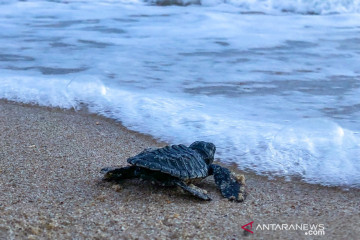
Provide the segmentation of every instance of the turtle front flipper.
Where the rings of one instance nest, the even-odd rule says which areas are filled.
[[[180,187],[184,190],[199,198],[203,200],[210,201],[211,199],[206,192],[206,191],[192,184],[188,185],[182,181],[180,180],[175,180],[174,184]]]
[[[105,174],[104,175],[103,180],[108,181],[118,181],[118,180],[134,178],[138,177],[139,174],[136,166],[130,166],[121,168],[117,167],[108,167],[101,169],[101,173]]]
[[[230,200],[235,200],[241,202],[245,200],[246,196],[245,187],[244,188],[245,182],[245,177],[242,175],[237,175],[234,173],[225,168],[215,164],[211,164],[209,168],[209,173],[214,175],[215,182],[220,191],[221,191],[222,195]]]

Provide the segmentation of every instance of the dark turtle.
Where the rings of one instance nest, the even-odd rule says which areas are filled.
[[[201,141],[196,141],[188,147],[182,144],[178,145],[167,146],[159,149],[147,149],[126,161],[132,165],[123,168],[113,167],[108,167],[101,170],[104,174],[104,180],[109,181],[117,181],[122,179],[139,178],[153,181],[165,186],[178,186],[190,193],[204,200],[211,200],[206,191],[191,184],[195,180],[205,178],[210,175],[214,175],[215,183],[220,190],[223,196],[231,200],[243,201],[246,196],[244,185],[245,185],[245,179],[243,175],[237,175],[231,172],[227,169],[216,164],[212,164],[216,148],[214,144]]]

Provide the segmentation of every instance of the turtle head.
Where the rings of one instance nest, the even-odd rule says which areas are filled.
[[[213,160],[214,160],[214,156],[216,149],[215,145],[213,143],[201,141],[197,141],[193,143],[188,147],[198,152],[202,156],[204,160],[208,165],[212,164]]]

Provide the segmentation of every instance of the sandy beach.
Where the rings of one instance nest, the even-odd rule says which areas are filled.
[[[14,103],[0,100],[0,239],[319,239],[357,239],[360,234],[360,190],[344,191],[338,188],[332,188],[298,182],[287,182],[280,179],[275,180],[232,169],[246,176],[248,196],[244,203],[231,202],[221,196],[211,176],[198,185],[207,190],[213,199],[210,203],[199,200],[175,188],[164,188],[139,180],[127,180],[121,184],[103,183],[99,172],[102,167],[116,165],[125,166],[127,158],[136,154],[145,148],[165,146],[151,137],[128,130],[119,123],[80,111],[55,109]],[[306,231],[298,230],[259,230],[254,228],[259,224],[322,224],[325,228],[325,236],[306,235]],[[245,234],[241,226],[253,221],[253,233]]]

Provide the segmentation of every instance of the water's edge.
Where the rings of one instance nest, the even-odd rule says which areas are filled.
[[[180,142],[174,143],[170,143],[162,140],[151,135],[141,132],[135,131],[126,127],[120,120],[106,117],[90,111],[87,104],[81,104],[81,106],[77,108],[66,108],[56,107],[44,106],[34,103],[25,103],[20,101],[16,101],[10,100],[4,98],[0,98],[0,104],[17,105],[30,108],[40,108],[49,111],[59,111],[62,113],[66,113],[68,112],[90,117],[94,118],[94,122],[96,125],[97,120],[101,119],[117,125],[117,127],[123,128],[130,132],[136,136],[140,137],[144,137],[155,143],[151,146],[144,146],[147,147],[153,147],[155,146],[160,147],[165,146],[171,144],[183,144]],[[215,163],[219,164],[223,166],[227,167],[233,171],[240,173],[245,175],[245,178],[257,178],[263,181],[273,181],[285,183],[289,182],[291,180],[285,176],[275,176],[263,175],[249,169],[245,169],[241,168],[237,162],[226,161],[222,161],[221,157],[215,155]],[[302,185],[308,185],[329,188],[340,191],[344,191],[359,190],[359,187],[337,186],[326,185],[319,183],[309,183],[304,181],[300,178],[292,178],[291,181]],[[1,112],[0,115],[1,118]]]

